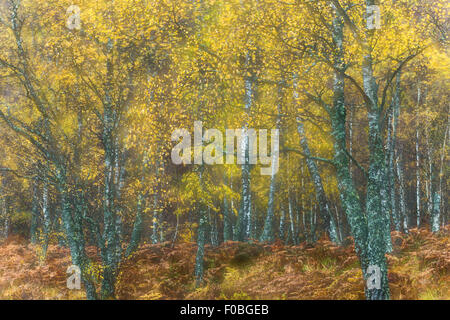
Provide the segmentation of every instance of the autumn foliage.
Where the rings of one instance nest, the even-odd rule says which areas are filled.
[[[193,273],[196,245],[192,243],[181,243],[173,246],[169,243],[153,245],[143,244],[137,252],[121,265],[117,288],[117,294],[119,299],[364,299],[364,286],[358,260],[351,244],[339,247],[322,238],[314,247],[302,242],[299,246],[287,246],[277,243],[270,245],[228,242],[217,248],[207,246],[205,257],[205,281],[203,286],[195,289]],[[424,229],[412,229],[408,235],[393,232],[394,252],[388,256],[390,286],[392,299],[450,299],[450,231],[448,227],[437,236]],[[65,269],[71,264],[68,250],[55,245],[50,246],[46,263],[40,264],[35,247],[17,237],[11,237],[0,246],[0,299],[85,299],[85,291],[67,290]],[[91,256],[95,254],[95,247],[87,249]]]

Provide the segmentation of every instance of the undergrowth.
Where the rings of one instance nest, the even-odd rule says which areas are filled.
[[[128,259],[121,264],[116,293],[118,299],[343,299],[364,299],[364,287],[359,263],[352,246],[338,247],[326,240],[319,240],[314,247],[305,243],[298,246],[284,246],[280,242],[272,245],[229,242],[217,248],[206,246],[205,259],[205,280],[202,286],[196,288],[193,276],[196,245],[191,243],[181,243],[172,248],[169,244],[144,244]],[[388,256],[391,299],[450,299],[450,248],[449,227],[438,235],[433,235],[429,231],[413,229],[408,235],[392,232],[394,251]],[[66,286],[67,268],[71,263],[68,250],[55,245],[49,245],[46,262],[40,262],[38,248],[17,237],[9,239],[0,246],[0,299],[85,299],[84,291],[68,290]],[[88,248],[88,254],[95,257],[96,248]]]

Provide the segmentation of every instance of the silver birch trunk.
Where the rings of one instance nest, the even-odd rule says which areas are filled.
[[[276,183],[276,174],[278,167],[278,160],[276,157],[279,155],[272,151],[271,174],[270,186],[269,189],[269,193],[266,218],[265,220],[263,232],[260,239],[263,242],[272,242],[275,240],[274,227],[274,207],[275,203]],[[280,131],[281,123],[281,113],[282,91],[281,86],[278,86],[278,104],[277,108],[276,129]]]
[[[244,157],[244,162],[241,167],[242,177],[242,188],[241,199],[242,197],[241,211],[239,215],[238,238],[239,241],[248,241],[251,237],[252,224],[251,185],[251,176],[249,158],[250,158],[249,151],[249,136],[247,131],[248,127],[248,123],[245,123],[243,127],[243,134],[241,147],[241,151]],[[253,102],[254,81],[253,76],[245,76],[245,95],[244,99],[245,105],[245,111],[248,118],[250,115],[251,109]],[[251,61],[249,52],[246,56],[246,66],[248,67]]]
[[[305,132],[303,122],[301,118],[297,116],[297,130],[300,137],[300,143],[306,162],[314,187],[317,201],[319,205],[320,215],[324,222],[324,226],[327,231],[331,241],[339,245],[339,239],[337,235],[336,221],[330,209],[323,186],[323,183],[321,178],[319,172],[316,162],[310,157],[312,157],[311,153]],[[296,78],[294,74],[294,99],[297,100],[298,96]]]
[[[418,118],[417,120],[419,106],[421,99],[421,92],[420,87],[418,84],[417,91],[417,96],[416,129],[415,151],[416,153],[416,222],[417,228],[420,228],[421,215],[420,210],[420,187],[421,183],[420,178],[420,164],[419,141],[419,135]]]

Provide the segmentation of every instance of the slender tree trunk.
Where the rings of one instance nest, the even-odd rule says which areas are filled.
[[[337,235],[337,231],[335,219],[330,209],[323,186],[322,180],[320,176],[319,171],[316,164],[314,160],[311,159],[311,154],[308,142],[305,134],[304,129],[303,123],[301,118],[297,118],[297,129],[300,136],[300,143],[302,150],[306,157],[306,162],[314,187],[316,195],[316,199],[319,205],[320,214],[325,223],[325,227],[332,242],[339,244],[339,240]]]
[[[304,237],[307,241],[308,239],[308,233],[306,225],[306,211],[307,210],[303,209],[302,215],[303,231]]]
[[[438,209],[439,213],[439,214],[444,213],[442,217],[442,226],[444,226],[446,221],[445,220],[446,216],[445,215],[446,211],[445,210],[445,204],[444,202],[445,198],[443,195],[443,184],[444,172],[443,167],[444,169],[444,163],[446,155],[446,147],[447,139],[450,128],[450,105],[449,107],[447,119],[447,124],[445,129],[444,140],[442,145],[442,149],[440,159],[439,181],[439,190],[438,192],[439,198],[435,200],[440,200],[439,203],[440,205]]]
[[[296,213],[296,240],[297,244],[300,244],[301,224],[301,210],[298,205],[298,202],[296,201],[295,211]]]
[[[103,299],[110,299],[115,297],[115,285],[117,262],[117,244],[118,246],[116,227],[117,220],[115,204],[115,192],[114,187],[115,157],[116,147],[113,130],[115,119],[115,112],[111,95],[112,89],[113,67],[109,56],[107,62],[107,79],[103,118],[103,129],[102,138],[104,149],[104,184],[103,207],[103,220],[104,230],[103,239],[105,247],[102,253],[102,259],[104,264],[101,293]],[[112,52],[112,41],[109,39],[108,47],[108,51]]]
[[[433,160],[431,160],[431,169],[430,167],[431,175],[430,183],[431,187],[431,197],[432,201],[431,216],[431,230],[434,234],[435,233],[439,232],[440,228],[440,204],[441,198],[436,186],[437,185],[436,176],[436,172]]]
[[[233,221],[232,217],[233,215],[232,208],[230,208],[229,204],[229,200],[225,193],[223,202],[224,201],[223,205],[224,211],[223,217],[224,215],[224,232],[223,236],[224,238],[224,242],[225,242],[233,240]],[[224,178],[225,183],[227,183],[227,177],[225,173]],[[230,178],[230,188],[232,188],[231,181],[231,175]]]
[[[198,231],[197,246],[197,250],[195,266],[195,271],[196,285],[197,287],[201,285],[203,281],[204,269],[204,250],[206,239],[206,233],[207,221],[205,214],[201,208],[200,217]]]
[[[418,86],[417,89],[417,101],[416,124],[416,139],[415,143],[416,161],[416,224],[417,228],[420,228],[421,215],[420,210],[420,164],[419,141],[419,135],[418,118],[417,120],[418,114],[418,110],[421,98],[421,93],[420,86]]]
[[[440,202],[441,200],[439,192],[435,191],[433,195],[433,207],[431,225],[431,230],[434,234],[435,233],[439,232],[440,228]]]
[[[153,210],[152,227],[152,231],[151,240],[153,244],[157,244],[159,240],[158,234],[159,216],[158,199],[158,195],[156,191],[155,192],[153,196]]]
[[[42,203],[42,207],[44,222],[43,234],[42,255],[41,257],[42,261],[45,261],[47,254],[48,245],[49,241],[50,227],[51,222],[50,219],[49,205],[49,201],[48,197],[49,197],[48,191],[49,186],[47,181],[45,181],[44,184],[43,188]]]
[[[195,263],[195,272],[196,286],[198,287],[202,284],[203,280],[204,272],[204,249],[206,241],[206,233],[208,225],[208,221],[204,204],[200,202],[199,205],[199,219],[197,239],[197,251]],[[200,183],[200,185],[203,189],[203,173],[204,167],[201,165],[198,172]]]
[[[288,204],[288,208],[290,223],[290,231],[293,245],[297,245],[298,244],[296,235],[295,224],[293,203],[291,192],[289,192]]]
[[[140,192],[138,196],[137,204],[135,221],[134,222],[133,229],[129,245],[128,246],[124,257],[128,257],[138,248],[142,233],[142,211],[144,204],[144,198],[142,192]]]
[[[31,243],[36,245],[37,241],[37,231],[39,215],[38,202],[38,194],[37,196],[38,190],[38,182],[37,178],[34,178],[33,181],[32,208],[31,215],[32,213],[31,220],[30,231]]]
[[[122,242],[123,244],[123,227],[122,218],[123,212],[121,204],[122,190],[125,183],[125,162],[124,153],[121,149],[121,145],[118,137],[116,137],[115,142],[115,152],[114,159],[115,163],[114,165],[115,169],[114,188],[115,195],[114,193],[116,216],[116,242],[115,263],[118,267],[121,261],[123,253]],[[142,222],[142,217],[135,216],[138,224]]]
[[[317,217],[316,219],[317,211],[317,206],[315,203],[314,206],[311,206],[310,219],[310,243],[313,244],[316,242],[316,227]]]
[[[275,202],[276,182],[276,176],[277,175],[273,174],[271,176],[271,180],[269,190],[269,197],[268,202],[266,219],[265,220],[263,232],[260,240],[263,242],[272,242],[275,240],[274,229],[274,206]]]
[[[179,216],[180,215],[176,214],[176,225],[174,235],[172,241],[172,247],[174,247],[178,237],[179,225]]]
[[[400,102],[400,73],[397,74],[396,85],[394,95],[391,108],[392,110],[389,117],[389,126],[390,140],[388,154],[388,178],[390,198],[391,205],[391,209],[394,225],[396,231],[401,231],[401,221],[398,210],[397,205],[396,193],[395,186],[395,159],[396,147],[397,135],[398,113]]]
[[[302,212],[301,211],[302,217],[302,223],[304,239],[307,239],[306,220],[306,213],[305,200],[304,198],[306,194],[305,183],[304,166],[304,162],[305,161],[301,160],[300,170],[301,174],[301,188],[300,201],[300,205]]]
[[[263,242],[272,242],[275,240],[274,227],[274,207],[276,188],[277,181],[276,180],[276,174],[278,167],[279,163],[277,158],[275,158],[279,155],[272,150],[272,161],[271,163],[272,167],[270,184],[269,191],[269,196],[267,208],[267,213],[265,221],[264,226],[263,232],[260,239]],[[280,84],[278,87],[278,97],[276,127],[277,130],[280,130],[281,124],[281,117],[282,89]]]
[[[136,214],[131,237],[130,242],[125,253],[125,257],[129,257],[131,253],[133,253],[138,247],[141,240],[143,228],[143,207],[145,207],[145,200],[144,196],[143,191],[140,190],[138,194],[137,204],[136,209]],[[141,169],[141,184],[145,178],[145,169],[148,162],[148,158],[147,153],[145,153]]]
[[[6,239],[7,239],[9,235],[10,223],[10,212],[8,207],[5,201],[5,208],[6,206],[4,213],[5,211],[4,220],[4,231],[3,238]]]
[[[397,175],[399,180],[399,184],[400,206],[401,217],[403,222],[403,230],[406,234],[407,233],[409,232],[409,228],[408,217],[406,209],[405,190],[405,185],[403,173],[403,168],[402,164],[401,155],[399,155],[396,160]]]
[[[350,109],[349,131],[349,138],[348,136],[349,142],[349,153],[350,157],[353,157],[353,128],[354,110],[354,106],[351,106]],[[339,53],[340,57],[339,56],[338,61],[336,61],[340,68],[342,68],[342,64],[343,60],[342,56],[343,48],[342,44],[341,44]],[[352,180],[353,176],[352,163],[350,160],[349,165],[350,177]],[[337,86],[341,86],[341,82],[337,82],[339,83],[336,83]],[[337,31],[342,33],[342,30]],[[342,87],[342,92],[344,88]],[[342,85],[343,86],[343,82]]]
[[[1,208],[0,209],[1,217],[3,221],[3,228],[1,236],[3,239],[7,239],[9,234],[9,222],[10,224],[8,197],[3,195],[2,194],[2,198],[0,198],[0,204]]]
[[[343,234],[343,222],[341,218],[341,214],[337,206],[338,205],[334,205],[335,209],[337,221],[337,225],[338,235],[340,242],[341,243],[342,243],[344,239]]]
[[[158,219],[159,237],[159,242],[162,243],[166,241],[166,233],[164,219],[164,211],[160,210],[159,212]],[[164,169],[164,163],[162,159],[160,159],[160,161],[162,169]]]
[[[208,212],[210,229],[210,235],[211,245],[214,247],[218,247],[219,243],[218,231],[217,220],[217,215],[215,212],[211,213],[211,208],[208,208]]]
[[[286,216],[285,211],[283,207],[281,207],[281,214],[279,224],[279,239],[284,242],[285,240],[285,233],[286,235],[285,224]]]
[[[252,210],[251,197],[251,177],[250,153],[250,144],[248,131],[248,122],[243,127],[243,133],[241,151],[244,157],[244,162],[241,167],[242,175],[242,182],[241,211],[239,215],[238,236],[238,241],[246,241],[251,238],[252,222],[252,215],[251,208]],[[253,75],[245,76],[245,96],[244,98],[245,110],[247,117],[250,117],[252,106],[253,105],[255,80]],[[249,69],[252,63],[250,55],[250,51],[246,55],[246,65]]]
[[[430,218],[432,216],[433,206],[433,197],[432,193],[433,185],[433,162],[432,155],[433,151],[430,142],[428,128],[425,131],[425,137],[427,149],[426,155],[427,157],[427,178],[426,182],[427,200],[427,212]]]

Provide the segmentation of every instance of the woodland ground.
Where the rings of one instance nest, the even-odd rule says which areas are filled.
[[[320,240],[313,246],[303,243],[298,246],[251,244],[231,242],[222,245],[218,248],[207,247],[205,258],[205,285],[195,290],[193,274],[196,245],[189,243],[181,243],[172,248],[170,243],[155,245],[145,244],[132,256],[122,264],[117,287],[117,298],[122,299],[364,299],[362,276],[358,261],[351,244],[345,247],[337,247],[325,240]],[[437,236],[424,229],[411,229],[409,235],[393,233],[394,251],[388,256],[391,299],[450,299],[450,228],[448,227]],[[0,245],[0,299],[85,299],[84,291],[66,290],[66,271],[70,263],[69,250],[54,245],[50,246],[46,263],[39,263],[38,247],[29,244],[23,239],[12,237]],[[96,248],[87,249],[90,255],[95,254]]]

